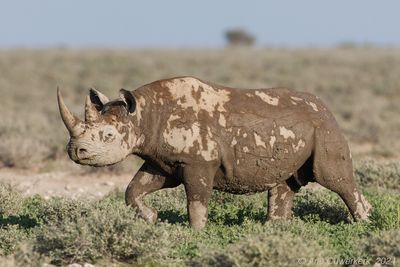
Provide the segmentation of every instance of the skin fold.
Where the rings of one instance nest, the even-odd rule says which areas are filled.
[[[126,204],[136,209],[140,217],[154,223],[157,219],[157,211],[143,203],[143,197],[160,189],[177,187],[182,184],[185,188],[190,225],[198,230],[206,226],[208,211],[208,203],[213,189],[236,194],[243,194],[268,191],[268,220],[287,219],[292,216],[293,198],[296,191],[309,182],[316,182],[340,195],[355,220],[367,220],[372,208],[359,190],[354,180],[351,155],[347,142],[343,136],[332,114],[317,96],[306,93],[298,92],[284,88],[262,89],[236,89],[213,84],[193,77],[178,77],[158,81],[145,85],[133,91],[121,89],[119,99],[111,101],[97,90],[90,89],[85,106],[85,120],[81,121],[68,110],[58,90],[58,100],[61,116],[70,134],[70,140],[67,147],[70,158],[77,163],[95,166],[104,166],[117,163],[131,154],[139,155],[145,162],[128,186],[126,192]]]

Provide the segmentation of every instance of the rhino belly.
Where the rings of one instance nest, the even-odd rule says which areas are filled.
[[[215,178],[214,187],[218,190],[227,192],[240,194],[249,193],[253,193],[265,191],[288,179],[292,175],[302,166],[311,155],[312,151],[312,146],[310,142],[310,145],[305,146],[302,150],[295,153],[291,150],[287,149],[285,145],[281,146],[277,144],[273,151],[262,151],[258,150],[252,151],[244,151],[239,145],[235,152],[235,159],[233,163],[233,177],[229,178],[224,175],[223,169],[220,170]]]

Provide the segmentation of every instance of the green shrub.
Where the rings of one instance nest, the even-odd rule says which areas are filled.
[[[18,225],[7,225],[5,226],[0,228],[0,255],[7,255],[13,252],[17,247],[20,241],[24,239],[25,235],[21,230]]]
[[[197,263],[202,266],[259,266],[292,266],[301,265],[307,262],[312,262],[322,259],[330,259],[333,255],[331,251],[320,246],[317,241],[299,236],[295,236],[288,232],[276,232],[271,234],[265,234],[253,237],[249,237],[235,245],[232,245],[225,250],[221,250],[206,256]],[[321,266],[327,266],[328,263],[321,262]]]
[[[12,215],[18,213],[21,208],[23,200],[21,194],[17,191],[10,185],[0,183],[0,218],[3,216],[7,216]]]
[[[351,221],[349,212],[343,201],[336,193],[326,190],[316,190],[314,191],[302,190],[296,194],[293,211],[295,215],[305,220],[310,221],[326,221],[330,223],[335,224],[342,222],[347,222]]]
[[[381,230],[388,230],[396,228],[400,228],[400,195],[390,194],[385,193],[381,192],[381,193],[370,192],[367,196],[369,196],[370,203],[373,207],[371,218],[371,223],[374,228]]]
[[[93,203],[89,201],[80,201],[58,197],[50,199],[49,201],[43,203],[41,207],[37,211],[37,216],[40,222],[47,224],[54,223],[60,223],[66,221],[76,221],[86,216],[91,212]]]
[[[107,198],[98,202],[93,202],[87,205],[80,203],[76,205],[71,205],[72,202],[57,201],[57,207],[47,208],[45,214],[49,214],[44,226],[39,230],[36,236],[35,249],[39,252],[48,256],[53,259],[52,263],[59,264],[63,264],[75,262],[94,262],[101,258],[111,258],[126,261],[143,261],[146,259],[154,258],[160,261],[167,259],[171,249],[174,245],[170,236],[170,231],[173,226],[166,224],[154,226],[137,219],[133,210],[127,207],[123,203],[111,198]]]

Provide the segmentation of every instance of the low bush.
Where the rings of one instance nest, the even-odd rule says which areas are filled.
[[[12,186],[8,184],[4,184],[0,183],[0,218],[3,216],[7,216],[11,215],[16,214],[18,213],[22,205],[23,200],[21,195],[18,191],[14,190]]]
[[[360,243],[360,252],[358,253],[365,255],[365,257],[369,257],[372,262],[382,263],[382,265],[386,265],[391,266],[398,266],[399,262],[396,264],[396,260],[400,261],[400,231],[397,229],[392,230],[377,232],[372,233],[363,239]]]
[[[382,163],[377,162],[372,160],[366,160],[362,161],[355,161],[355,173],[356,177],[360,182],[361,186],[367,188],[389,190],[400,192],[400,163],[393,161]]]
[[[224,250],[220,250],[203,257],[196,265],[205,266],[255,266],[295,266],[302,265],[309,262],[314,264],[320,259],[327,259],[333,257],[333,251],[319,245],[317,240],[314,240],[300,236],[296,236],[289,232],[284,232],[274,231],[276,232],[246,238],[237,244],[231,246]],[[328,263],[321,262],[320,266],[327,266]]]
[[[60,199],[54,199],[42,209],[40,217],[44,220],[44,224],[36,235],[35,250],[53,259],[52,264],[64,264],[76,262],[93,262],[102,258],[111,258],[123,261],[136,261],[150,259],[156,259],[160,262],[167,259],[174,246],[174,241],[178,236],[170,236],[172,226],[168,224],[163,224],[156,226],[145,223],[137,219],[133,210],[126,206],[120,200],[110,196],[102,200],[93,202],[68,201]]]
[[[24,234],[21,230],[18,225],[6,225],[1,227],[0,228],[0,255],[9,255],[10,253],[15,251],[22,239],[26,238]]]

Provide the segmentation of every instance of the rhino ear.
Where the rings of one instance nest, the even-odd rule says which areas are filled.
[[[106,103],[110,102],[109,101],[108,97],[103,94],[97,90],[93,88],[90,88],[89,91],[89,96],[91,101],[97,110],[97,111],[101,111]]]
[[[129,91],[122,88],[121,90],[120,88],[120,98],[126,103],[127,109],[129,113],[133,113],[135,111],[136,107],[136,101],[132,93]]]

